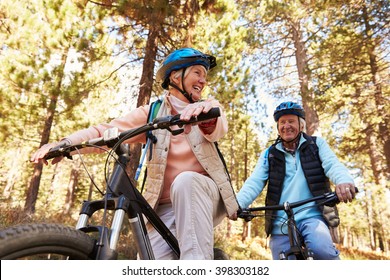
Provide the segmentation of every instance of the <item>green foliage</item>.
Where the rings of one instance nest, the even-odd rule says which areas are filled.
[[[1,26],[2,50],[0,54],[0,61],[3,66],[0,70],[0,79],[4,92],[4,104],[9,106],[7,110],[2,110],[1,126],[3,129],[2,138],[5,142],[3,146],[12,155],[20,155],[20,157],[6,157],[3,152],[0,160],[5,163],[1,178],[3,194],[10,204],[21,205],[32,171],[32,165],[27,161],[34,149],[48,141],[50,130],[54,127],[51,141],[56,141],[76,128],[84,127],[97,120],[103,122],[101,112],[108,111],[107,107],[100,109],[101,100],[96,97],[109,98],[110,91],[116,91],[118,81],[113,72],[111,59],[115,38],[108,33],[104,24],[102,11],[94,11],[87,7],[81,10],[71,1],[35,1],[35,6],[22,1],[2,1],[0,5],[4,15],[4,25]],[[50,190],[53,180],[47,172],[42,178],[43,191],[38,205],[45,208],[54,190]],[[60,210],[65,200],[52,210]],[[22,165],[16,162],[24,160]],[[19,169],[26,172],[15,172]],[[21,8],[15,10],[15,5]],[[88,117],[84,114],[89,111]],[[94,109],[89,108],[93,104]]]
[[[36,218],[64,221],[73,225],[82,199],[89,195],[90,181],[79,159],[65,160],[56,166],[44,166],[35,217],[16,217],[25,200],[25,192],[33,173],[33,165],[27,160],[42,141],[41,135],[50,111],[54,112],[53,124],[49,127],[50,141],[55,141],[76,130],[117,117],[133,106],[139,88],[133,87],[141,71],[140,61],[145,58],[147,33],[159,21],[162,28],[156,41],[158,46],[157,62],[173,49],[188,44],[216,56],[218,65],[209,75],[209,86],[204,97],[214,96],[222,103],[229,121],[229,133],[219,144],[227,161],[235,189],[239,189],[254,167],[260,152],[276,135],[271,116],[276,99],[300,99],[301,95],[294,52],[296,48],[292,39],[291,22],[299,21],[308,58],[306,68],[313,99],[313,107],[320,117],[319,131],[354,175],[357,185],[364,193],[353,204],[339,206],[342,222],[339,234],[346,243],[341,254],[347,259],[380,259],[379,255],[363,255],[362,250],[388,250],[389,203],[387,190],[389,186],[387,141],[390,129],[389,76],[388,1],[249,1],[245,0],[193,1],[193,7],[182,1],[150,1],[146,4],[139,1],[104,1],[108,6],[100,6],[88,1],[33,0],[1,0],[0,5],[0,140],[3,144],[0,153],[1,224],[6,225]],[[226,229],[217,235],[217,243],[235,259],[266,259],[262,220],[252,222],[252,239],[241,241],[243,223],[237,225],[227,243],[224,238],[229,233]],[[98,185],[104,189],[104,175],[101,170],[105,155],[83,157]],[[78,175],[73,204],[69,213],[62,216],[72,173]],[[123,259],[135,253],[124,248]],[[254,202],[259,205],[264,204],[264,195]],[[155,95],[161,94],[161,89],[155,84]],[[92,197],[99,198],[98,192],[94,190]]]

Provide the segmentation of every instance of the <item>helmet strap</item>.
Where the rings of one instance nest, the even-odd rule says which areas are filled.
[[[169,86],[171,86],[176,89],[184,95],[190,103],[194,103],[194,100],[192,98],[192,94],[190,94],[185,90],[184,81],[185,72],[186,68],[184,68],[182,72],[181,83],[182,81],[182,89],[175,84],[169,82]]]

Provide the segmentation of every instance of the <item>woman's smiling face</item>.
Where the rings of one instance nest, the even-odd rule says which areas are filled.
[[[203,90],[207,83],[206,79],[207,77],[207,73],[206,68],[200,65],[194,65],[187,70],[189,71],[185,76],[184,81],[184,85],[185,89],[192,98],[194,101],[198,101],[201,97],[201,94]]]
[[[173,71],[171,75],[171,82],[181,89],[187,92],[191,96],[193,101],[197,101],[201,99],[201,94],[204,88],[207,84],[206,77],[207,79],[207,72],[205,67],[201,65],[196,65],[188,67],[185,71],[184,82],[182,84],[182,72]],[[171,88],[174,95],[181,100],[186,101],[186,99],[183,94],[173,88]],[[184,83],[184,89],[182,88]]]

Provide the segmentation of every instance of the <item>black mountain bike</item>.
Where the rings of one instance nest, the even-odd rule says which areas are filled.
[[[264,214],[253,214],[256,212],[271,210],[284,210],[287,216],[286,222],[288,231],[287,234],[289,238],[290,246],[290,250],[279,252],[279,259],[284,260],[294,259],[301,260],[313,260],[313,252],[306,245],[296,225],[293,209],[311,202],[318,202],[313,206],[308,207],[316,207],[320,205],[324,205],[332,207],[339,203],[339,200],[335,192],[331,192],[293,203],[285,202],[279,205],[255,207],[253,208],[247,208],[239,210],[238,217],[243,219],[248,222],[257,217],[264,217]],[[282,217],[272,217],[273,219]],[[359,191],[356,187],[356,193]],[[300,210],[307,209],[304,208]]]
[[[70,152],[89,146],[106,146],[111,148],[110,153],[107,158],[105,171],[107,175],[107,163],[109,158],[115,158],[113,169],[106,181],[107,183],[106,192],[101,200],[89,201],[84,201],[81,208],[79,219],[75,228],[58,224],[34,224],[18,225],[4,229],[0,231],[0,259],[118,259],[118,253],[116,249],[121,235],[126,213],[134,239],[134,243],[127,246],[135,246],[141,260],[154,259],[154,255],[148,235],[144,219],[144,216],[163,238],[179,258],[180,252],[177,239],[164,224],[136,187],[126,172],[126,165],[129,161],[130,157],[128,144],[122,143],[126,140],[143,133],[158,129],[166,129],[175,135],[183,132],[183,125],[215,118],[220,116],[219,108],[212,108],[209,112],[192,118],[188,121],[180,121],[180,115],[160,117],[140,127],[120,133],[116,130],[108,130],[102,138],[93,139],[81,144],[57,146],[51,149],[45,158],[49,159],[60,156],[71,158]],[[97,225],[89,224],[89,219],[99,210],[103,210],[103,223]],[[214,248],[214,259],[229,259],[227,255],[220,249]],[[110,229],[107,225],[108,215],[112,215]],[[174,130],[170,127],[176,125],[180,128]]]

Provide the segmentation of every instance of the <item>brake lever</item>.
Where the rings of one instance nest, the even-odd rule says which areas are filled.
[[[336,193],[332,192],[334,193],[330,192],[332,193],[326,193],[324,194],[325,198],[323,201],[323,204],[327,206],[332,207],[339,203],[340,202],[338,198]]]
[[[182,128],[174,130],[172,130],[169,126],[168,131],[172,132],[170,133],[175,136],[180,134],[184,132],[184,129]]]
[[[185,130],[182,128],[174,130],[170,128],[172,127],[170,126],[177,125],[180,127],[184,126],[183,125],[182,123],[176,124],[176,122],[180,122],[180,115],[176,115],[172,116],[170,115],[168,116],[160,117],[153,120],[152,124],[156,126],[161,129],[166,129],[172,133],[172,135],[176,135],[181,134]]]
[[[63,156],[68,158],[72,160],[73,159],[68,150],[67,152],[67,148],[71,146],[65,143],[61,144],[63,145],[59,145],[52,148],[49,151],[44,157],[45,160]]]
[[[172,124],[171,122],[174,117],[175,116],[167,115],[169,116],[159,117],[154,119],[152,123],[155,127],[162,129],[169,129]]]

